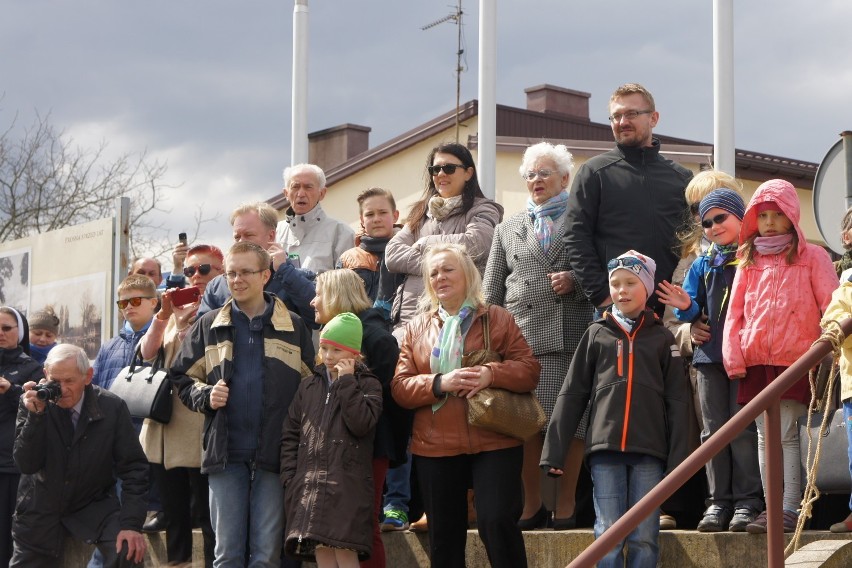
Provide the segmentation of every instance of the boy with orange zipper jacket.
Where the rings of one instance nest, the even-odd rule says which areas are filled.
[[[645,304],[653,289],[655,262],[650,257],[631,250],[608,262],[610,292],[613,302],[612,310],[590,325],[580,342],[557,400],[547,432],[540,464],[552,476],[561,475],[566,450],[586,406],[590,404],[590,418],[585,441],[587,462],[591,470],[596,518],[594,529],[597,538],[656,485],[688,455],[687,427],[691,394],[683,363],[672,334]],[[624,566],[624,544],[628,545],[627,566],[655,566],[658,558],[659,511],[654,511],[599,563],[599,567]]]

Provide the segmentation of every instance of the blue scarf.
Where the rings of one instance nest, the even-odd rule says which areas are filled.
[[[46,358],[51,349],[57,345],[55,342],[50,345],[45,347],[41,347],[35,344],[30,344],[30,355],[34,360],[43,365]]]
[[[527,211],[534,224],[535,233],[544,253],[548,253],[551,242],[554,223],[553,219],[557,218],[563,214],[567,206],[568,191],[561,191],[560,193],[544,202],[540,205],[536,205],[530,197],[527,201]]]
[[[432,349],[430,356],[430,365],[432,373],[448,373],[453,370],[460,368],[463,352],[463,343],[461,329],[463,323],[476,309],[469,301],[465,301],[457,315],[450,315],[443,307],[439,307],[438,314],[443,322],[438,338],[437,343]],[[437,411],[446,401],[446,396],[432,406],[433,412]]]

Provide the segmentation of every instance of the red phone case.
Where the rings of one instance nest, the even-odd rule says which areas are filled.
[[[197,301],[200,296],[200,292],[198,288],[193,286],[176,290],[172,292],[170,297],[173,305],[178,306],[186,305]]]

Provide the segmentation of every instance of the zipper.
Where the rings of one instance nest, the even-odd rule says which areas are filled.
[[[618,339],[616,343],[617,353],[617,373],[619,377],[624,377],[623,364],[623,340]]]
[[[616,325],[626,336],[628,341],[627,354],[627,375],[626,377],[627,389],[624,412],[622,437],[621,444],[621,451],[626,451],[627,437],[629,430],[630,412],[632,401],[632,394],[634,363],[634,340],[639,330],[645,322],[645,316],[638,322],[632,333],[626,331],[616,319],[610,316]],[[619,358],[618,363],[620,373],[622,369],[623,353],[623,345],[622,340],[617,340],[618,346]]]

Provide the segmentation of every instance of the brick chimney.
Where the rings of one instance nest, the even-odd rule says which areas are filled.
[[[368,150],[370,127],[348,123],[309,134],[309,162],[321,167],[326,171]]]
[[[590,93],[559,87],[546,84],[525,89],[528,110],[546,113],[554,113],[590,120],[589,105]]]

